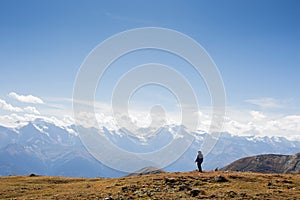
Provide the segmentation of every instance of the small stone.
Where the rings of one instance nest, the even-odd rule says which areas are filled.
[[[284,180],[281,182],[285,183],[292,184],[293,182],[289,180]]]
[[[240,193],[239,195],[242,197],[247,197],[247,194],[245,193]]]
[[[268,189],[274,189],[276,187],[270,182],[269,181],[267,187],[268,185]]]
[[[228,180],[224,177],[220,175],[218,175],[214,177],[215,181],[218,182],[228,182]]]
[[[179,187],[179,191],[187,190],[191,190],[190,189],[189,185],[180,185]]]
[[[190,193],[191,196],[194,197],[198,196],[199,194],[204,195],[206,194],[204,190],[201,190],[197,188],[195,188],[191,190]]]
[[[155,188],[155,192],[161,192],[162,188],[161,186],[156,186]]]
[[[110,196],[111,197],[107,197],[103,200],[112,200],[114,199]]]
[[[128,186],[123,186],[121,190],[123,191],[123,192],[128,190]]]
[[[32,174],[29,175],[29,177],[34,177],[38,175],[32,173]]]
[[[175,183],[176,181],[176,179],[174,178],[165,178],[165,183],[168,183],[166,184],[171,183]]]
[[[226,192],[226,196],[232,198],[236,197],[237,195],[237,193],[231,190],[230,190]]]
[[[148,190],[147,195],[150,197],[154,196],[155,193],[153,191],[149,191]]]
[[[269,181],[267,186],[272,186],[274,185],[270,182]]]

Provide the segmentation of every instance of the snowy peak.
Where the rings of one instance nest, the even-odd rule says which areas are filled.
[[[181,157],[165,169],[167,171],[180,171],[195,170],[194,160],[197,152],[202,146],[209,133],[200,130],[194,131],[187,130],[184,126],[174,125],[169,125],[162,127],[153,134],[152,129],[143,128],[135,134],[124,128],[112,129],[103,126],[100,132],[94,128],[75,127],[75,125],[65,127],[49,121],[41,119],[37,119],[26,124],[16,129],[0,127],[0,175],[32,173],[31,168],[38,165],[36,173],[58,175],[62,175],[79,176],[80,173],[83,176],[117,176],[123,173],[111,169],[100,163],[89,154],[83,145],[76,131],[81,130],[97,134],[101,133],[113,144],[119,148],[128,152],[141,154],[155,152],[169,145],[173,140],[178,139],[184,134],[194,135],[194,139],[191,144],[181,156]],[[271,153],[284,154],[293,154],[300,151],[300,141],[290,141],[283,137],[238,136],[227,133],[222,133],[212,151],[206,157],[202,167],[207,170],[213,169],[217,167],[222,167],[242,157]],[[22,164],[21,170],[15,166],[19,165],[21,157],[23,157],[23,163],[33,163],[29,165]],[[170,152],[176,152],[176,149],[170,149]],[[13,164],[8,166],[6,160]],[[79,170],[78,166],[81,166]]]

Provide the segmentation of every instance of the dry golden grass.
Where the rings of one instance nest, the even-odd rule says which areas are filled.
[[[79,178],[49,177],[40,176],[30,177],[13,176],[9,177],[0,177],[0,198],[3,199],[106,199],[201,199],[276,199],[300,199],[300,174],[268,174],[241,172],[206,172],[201,174],[195,171],[191,172],[175,173],[166,173],[154,175],[147,175],[131,177],[113,178],[93,178],[95,179]]]

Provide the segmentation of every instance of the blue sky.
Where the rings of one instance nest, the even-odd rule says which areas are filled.
[[[147,27],[161,27],[173,29],[192,37],[206,49],[220,70],[226,90],[228,107],[259,112],[270,112],[284,116],[291,115],[299,115],[300,109],[299,77],[300,71],[300,2],[296,0],[281,1],[277,0],[251,1],[230,0],[226,1],[100,1],[46,1],[30,0],[26,1],[14,0],[1,0],[0,5],[0,98],[9,101],[8,93],[13,92],[24,95],[32,95],[42,98],[46,102],[54,99],[71,98],[77,72],[84,59],[93,48],[107,38],[122,31],[134,28]]]

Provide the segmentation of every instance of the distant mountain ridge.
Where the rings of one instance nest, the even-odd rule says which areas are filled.
[[[0,127],[0,175],[27,175],[32,173],[44,175],[50,175],[80,177],[115,177],[127,175],[126,173],[120,172],[105,166],[93,157],[89,153],[85,148],[76,132],[75,126],[61,127],[53,123],[47,122],[41,119],[38,119],[16,129],[4,127]],[[215,147],[204,159],[203,166],[204,170],[211,170],[217,167],[221,168],[238,159],[248,156],[273,153],[280,154],[294,154],[300,151],[300,141],[290,141],[283,137],[267,137],[245,136],[238,136],[227,133],[222,133]],[[142,153],[159,148],[167,144],[175,135],[176,130],[180,126],[174,125],[162,127],[161,133],[156,136],[158,138],[153,137],[146,141],[140,135],[129,134],[125,129],[111,130],[104,127],[106,137],[115,145],[130,152]],[[191,145],[177,161],[161,170],[172,171],[190,171],[196,169],[194,161],[198,151],[208,133],[201,131],[191,132],[195,139]]]
[[[242,172],[249,171],[253,172],[272,173],[300,173],[300,153],[299,153],[292,155],[288,155],[270,154],[260,155],[243,158],[240,159],[222,168],[221,170],[226,171],[244,171]]]

